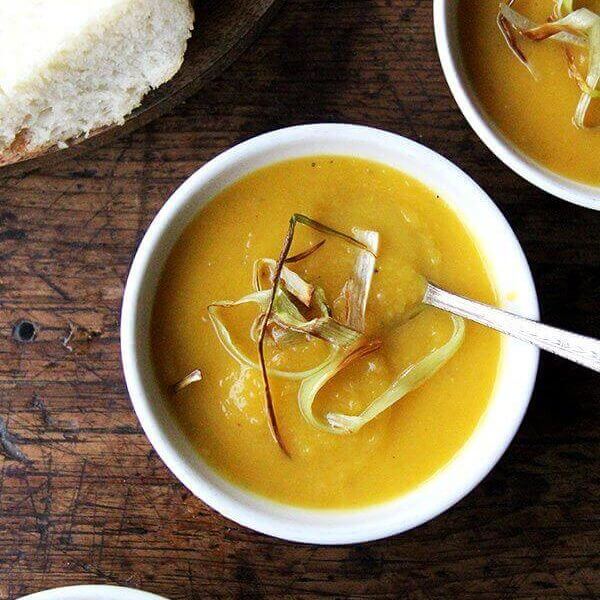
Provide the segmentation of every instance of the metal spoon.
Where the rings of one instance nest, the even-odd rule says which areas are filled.
[[[570,332],[534,321],[485,304],[456,295],[428,283],[424,294],[423,303],[449,312],[486,326],[555,354],[600,373],[600,340]]]

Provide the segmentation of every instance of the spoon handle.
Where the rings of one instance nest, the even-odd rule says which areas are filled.
[[[596,371],[600,373],[600,340],[570,332],[543,324],[451,293],[428,283],[425,293],[423,303],[427,304],[466,318],[538,347]]]

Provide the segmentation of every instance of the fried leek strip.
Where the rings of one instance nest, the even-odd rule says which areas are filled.
[[[518,59],[534,74],[526,55],[521,48],[516,38],[515,33],[536,42],[551,40],[561,43],[564,47],[567,58],[569,75],[575,80],[581,91],[581,95],[574,113],[573,122],[577,128],[592,128],[600,125],[593,126],[586,124],[586,117],[593,99],[600,97],[598,86],[600,79],[600,16],[587,8],[574,9],[573,0],[556,0],[551,18],[546,23],[537,24],[513,9],[514,0],[510,0],[508,4],[501,3],[498,15],[498,24],[505,40]],[[573,45],[588,50],[588,71],[584,77],[579,70],[572,51]]]
[[[284,454],[291,456],[278,427],[270,383],[270,376],[299,382],[298,403],[301,414],[310,425],[333,434],[346,434],[355,432],[420,385],[439,370],[457,351],[463,340],[465,328],[463,320],[453,316],[453,333],[447,342],[399,374],[386,391],[375,400],[359,415],[329,413],[323,421],[313,413],[313,402],[323,386],[340,372],[356,361],[378,350],[382,344],[381,340],[368,338],[365,334],[367,308],[379,244],[378,232],[353,228],[351,236],[335,230],[304,215],[294,214],[291,220],[278,261],[265,257],[254,262],[252,279],[255,291],[236,301],[218,301],[208,307],[209,316],[218,338],[226,350],[241,366],[261,371],[264,385],[265,409],[272,435]],[[292,257],[288,256],[293,243],[295,228],[299,223],[325,234],[335,236],[358,249],[352,274],[343,287],[342,294],[346,304],[344,317],[339,321],[334,317],[323,288],[308,282],[286,265],[297,263],[307,258],[323,246],[324,240]],[[267,365],[265,358],[265,344],[268,334],[276,344],[290,344],[309,337],[321,339],[330,347],[330,353],[320,364],[302,371],[275,369]],[[250,329],[250,338],[256,342],[258,350],[258,362],[249,357],[238,347],[220,316],[220,311],[245,304],[257,304],[259,312]],[[263,290],[265,279],[270,287]]]

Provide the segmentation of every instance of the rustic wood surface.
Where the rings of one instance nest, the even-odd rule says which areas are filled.
[[[216,598],[400,597],[417,598],[589,598],[600,595],[598,527],[599,497],[598,375],[545,355],[536,391],[522,429],[498,466],[467,498],[437,519],[409,533],[379,542],[349,547],[320,547],[287,543],[256,534],[225,520],[191,496],[165,468],[142,433],[127,396],[120,367],[118,325],[122,290],[132,255],[151,219],[173,189],[205,161],[240,140],[285,125],[321,121],[367,123],[409,136],[446,155],[473,176],[496,200],[512,224],[532,265],[546,322],[600,337],[599,213],[560,202],[529,185],[502,165],[481,143],[463,120],[446,87],[434,48],[431,0],[288,0],[258,43],[207,89],[162,119],[87,156],[38,173],[0,181],[0,457],[0,600],[52,587],[80,583],[108,583],[138,587],[175,599]],[[32,334],[20,321],[32,322],[37,329],[32,342],[18,341]],[[76,330],[65,345],[71,324]]]

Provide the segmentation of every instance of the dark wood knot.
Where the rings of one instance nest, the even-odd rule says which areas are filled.
[[[38,332],[38,328],[35,324],[28,320],[22,319],[17,322],[13,327],[13,337],[17,342],[24,343],[28,343],[33,341],[36,337]]]

